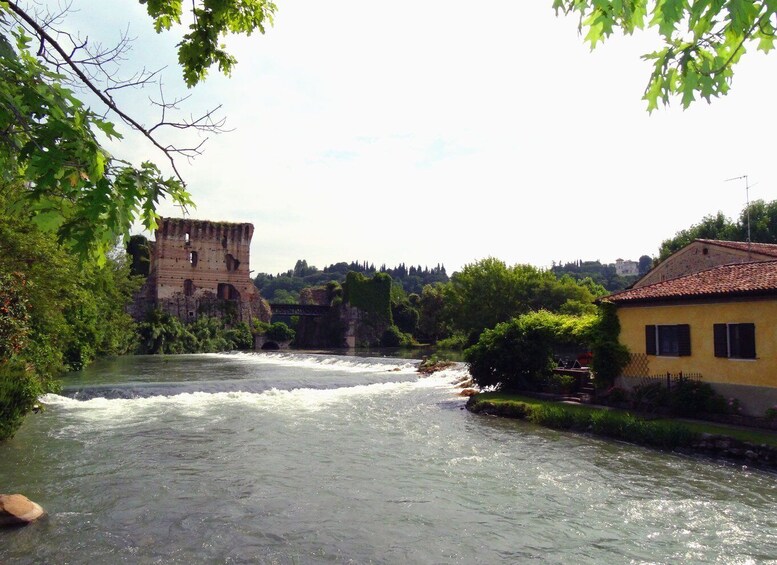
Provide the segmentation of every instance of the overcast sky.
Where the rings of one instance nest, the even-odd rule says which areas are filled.
[[[251,268],[257,272],[282,273],[300,258],[320,268],[338,261],[365,260],[377,264],[445,265],[449,273],[488,256],[547,268],[552,261],[638,259],[642,254],[656,255],[661,241],[718,210],[735,219],[745,205],[745,181],[725,182],[728,178],[749,174],[751,199],[777,199],[774,147],[776,57],[750,51],[736,70],[732,91],[726,98],[697,103],[684,112],[677,103],[648,115],[642,95],[651,68],[639,57],[659,45],[650,34],[614,39],[591,52],[577,32],[576,19],[554,15],[550,0],[531,2],[487,0],[475,4],[458,0],[279,2],[275,25],[264,35],[225,40],[240,62],[229,79],[212,72],[206,84],[193,90],[186,111],[221,103],[232,132],[209,139],[204,156],[180,166],[197,206],[189,212],[191,218],[254,223]],[[175,62],[174,36],[155,36],[141,7],[130,0],[118,11],[116,2],[75,1],[82,11],[73,18],[108,42],[127,21],[138,41],[128,64],[169,65],[164,74],[167,92],[184,92]],[[164,162],[137,140],[114,151]],[[127,107],[153,121],[146,97],[154,91],[134,94]],[[162,203],[162,215],[179,216],[180,210]]]

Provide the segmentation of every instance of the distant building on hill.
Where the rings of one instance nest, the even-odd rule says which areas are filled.
[[[635,261],[628,260],[624,260],[619,258],[620,259],[616,259],[615,266],[616,274],[619,276],[635,276],[639,275],[639,263]]]

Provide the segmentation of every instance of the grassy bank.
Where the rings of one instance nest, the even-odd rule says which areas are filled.
[[[470,398],[466,406],[472,412],[489,414],[522,419],[554,429],[584,432],[643,445],[664,449],[691,448],[701,440],[705,434],[730,437],[747,443],[777,447],[777,435],[755,430],[749,430],[703,422],[663,418],[659,419],[649,419],[626,411],[595,406],[570,404],[502,393],[480,393]]]

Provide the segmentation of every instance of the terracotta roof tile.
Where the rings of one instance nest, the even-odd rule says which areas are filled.
[[[745,251],[748,251],[748,244],[750,251],[756,253],[777,258],[777,244],[759,243],[750,243],[738,241],[712,240],[708,239],[697,239],[696,241],[712,245]]]
[[[637,288],[629,289],[603,297],[601,301],[623,304],[671,300],[771,294],[777,294],[777,260],[731,264],[714,267],[710,269],[689,275]]]

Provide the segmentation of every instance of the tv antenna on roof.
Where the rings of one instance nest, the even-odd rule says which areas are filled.
[[[747,237],[748,259],[750,259],[751,243],[750,217],[749,200],[749,190],[750,186],[749,184],[748,175],[743,175],[727,179],[725,182],[744,179],[745,180],[746,198],[746,208],[747,230]]]

